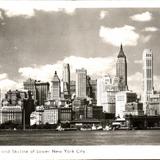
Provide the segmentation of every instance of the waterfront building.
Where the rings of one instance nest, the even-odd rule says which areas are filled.
[[[68,98],[70,95],[70,67],[68,63],[67,64],[63,64],[63,71],[62,74],[63,72],[62,78],[63,76],[63,89],[64,97]]]
[[[63,123],[70,122],[72,119],[72,107],[63,107],[59,108],[59,119],[61,123]]]
[[[149,102],[150,96],[153,92],[153,53],[151,49],[144,49],[143,54],[143,92],[144,98],[143,96],[144,107],[144,111],[146,115],[147,113],[147,107]]]
[[[8,106],[12,107],[12,105],[14,109],[15,106],[21,106],[23,117],[22,115],[23,118],[25,116],[25,123],[26,125],[30,125],[30,115],[34,110],[34,99],[33,101],[31,91],[26,92],[28,91],[19,90],[21,91],[17,90],[13,91],[9,90],[5,95],[5,97],[2,101],[2,108],[4,107],[8,107]],[[22,119],[23,121],[24,119],[24,118]]]
[[[36,93],[37,105],[44,105],[44,103],[47,99],[49,91],[49,83],[47,82],[36,81],[35,85],[36,87]]]
[[[58,76],[56,70],[53,78],[53,79],[51,83],[52,83],[51,88],[51,99],[54,100],[59,100],[61,91],[60,86],[60,80]]]
[[[127,104],[129,108],[128,102],[129,103],[137,102],[137,94],[131,91],[120,91],[122,92],[117,92],[116,97],[116,117],[123,118],[124,118],[126,109]]]
[[[1,123],[11,122],[17,124],[22,124],[22,110],[21,106],[15,105],[17,106],[5,106],[0,109],[1,117]]]
[[[86,90],[87,84],[87,69],[86,71],[83,67],[82,69],[77,69],[76,72],[76,97],[82,98],[86,98],[87,94]]]
[[[119,79],[119,89],[120,91],[124,91],[128,90],[127,79],[127,62],[126,57],[123,50],[122,44],[121,44],[119,53],[117,57],[116,68],[116,77],[120,78]]]
[[[72,103],[74,115],[74,119],[86,119],[87,115],[86,109],[87,111],[87,106],[89,102],[87,102],[87,100],[83,98],[77,98],[75,99],[74,99],[73,103]]]
[[[130,102],[125,104],[125,108],[124,115],[141,116],[145,115],[144,114],[143,107],[143,103],[135,102]]]
[[[97,106],[90,104],[87,106],[87,118],[90,119],[99,119],[97,120],[103,119],[103,107],[101,106]]]
[[[154,94],[150,94],[149,101],[146,108],[146,114],[150,116],[155,116],[160,115],[160,93],[152,93]]]
[[[103,112],[109,113],[113,113],[114,115],[115,111],[115,96],[118,91],[119,91],[118,84],[118,78],[116,77],[111,77],[110,75],[106,75],[103,77],[98,79],[97,82],[97,105],[99,106],[103,106]]]
[[[51,124],[57,124],[58,122],[58,108],[54,106],[46,105],[48,106],[44,106],[44,111],[42,116],[42,120],[43,124],[48,124],[46,123]]]
[[[37,106],[34,112],[31,113],[30,118],[30,124],[31,126],[35,124],[38,125],[43,124],[43,119],[42,118],[44,110],[44,107],[42,106]]]
[[[35,101],[36,99],[36,85],[35,87],[36,80],[34,80],[30,78],[28,79],[27,80],[23,82],[23,86],[25,90],[31,91],[33,97],[32,97]]]

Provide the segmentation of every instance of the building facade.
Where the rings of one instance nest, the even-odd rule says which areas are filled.
[[[150,116],[155,116],[160,115],[160,93],[154,93],[150,95],[149,101],[146,108],[146,114]]]
[[[63,123],[70,122],[72,119],[72,107],[63,107],[59,108],[59,119],[61,123]]]
[[[99,120],[103,118],[103,107],[102,106],[88,105],[87,108],[87,119],[95,119]]]
[[[30,124],[30,115],[34,110],[34,100],[32,99],[32,95],[31,91],[25,91],[17,90],[13,91],[9,90],[5,95],[5,97],[2,101],[2,108],[10,106],[11,109],[12,105],[14,109],[15,106],[21,106],[22,111],[21,115],[22,113],[22,120],[24,120],[24,115],[25,117],[25,124],[29,126]]]
[[[118,88],[118,81],[117,77],[112,77],[109,75],[107,75],[103,77],[98,79],[97,82],[97,105],[99,106],[103,106],[103,112],[110,113],[115,113],[115,96],[118,91],[119,91]]]
[[[58,108],[53,106],[44,106],[44,111],[42,116],[42,120],[43,124],[48,124],[46,123],[51,124],[57,124],[58,122]]]
[[[47,100],[49,91],[49,83],[47,82],[36,81],[36,93],[37,105],[44,105],[44,102]]]
[[[76,81],[71,80],[70,83],[70,92],[72,98],[76,93]]]
[[[51,83],[52,83],[51,88],[51,99],[54,100],[59,100],[61,92],[60,84],[60,80],[58,76],[56,70],[53,78],[53,79]]]
[[[11,122],[17,124],[22,124],[22,110],[21,106],[6,106],[2,107],[0,111],[1,113],[1,123]]]
[[[119,89],[120,91],[124,91],[128,90],[127,79],[127,62],[126,57],[124,53],[122,45],[121,45],[119,53],[117,57],[116,68],[116,77],[120,78],[119,79]]]
[[[116,117],[123,118],[124,118],[126,110],[126,106],[128,103],[137,102],[137,94],[133,92],[129,91],[120,91],[122,92],[118,92],[116,95]]]
[[[38,125],[43,124],[43,119],[42,118],[44,110],[44,107],[42,106],[37,106],[35,111],[31,113],[30,118],[30,124],[31,126],[35,124]]]
[[[25,90],[31,91],[33,97],[32,97],[35,101],[36,99],[36,85],[35,87],[36,80],[34,80],[30,78],[28,79],[27,80],[23,82],[23,86]]]
[[[74,99],[73,103],[72,103],[74,115],[74,119],[86,119],[87,117],[87,107],[88,103],[86,99],[81,98],[78,98]]]
[[[76,97],[82,98],[86,98],[87,94],[86,88],[87,86],[87,69],[86,71],[83,67],[82,69],[77,69],[76,72]]]
[[[70,94],[70,67],[68,63],[67,64],[63,64],[63,70],[62,74],[64,75],[62,75],[63,79],[63,89],[64,97],[67,97],[67,99]]]
[[[124,115],[141,116],[145,115],[144,114],[143,107],[143,103],[135,102],[129,102],[131,103],[126,103],[125,108]]]
[[[143,52],[143,93],[144,111],[146,115],[147,113],[147,107],[149,102],[150,96],[153,92],[153,53],[151,49],[145,49]]]
[[[94,98],[92,99],[97,100],[97,80],[92,80],[91,78],[90,82],[91,88],[91,98]]]

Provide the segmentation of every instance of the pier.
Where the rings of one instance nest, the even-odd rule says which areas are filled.
[[[135,116],[129,115],[131,116],[127,116],[125,117],[127,125],[130,129],[136,128],[134,129],[145,129],[156,128],[160,128],[160,116],[145,116],[147,115],[141,116]]]

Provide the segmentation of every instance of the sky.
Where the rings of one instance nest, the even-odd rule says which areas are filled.
[[[154,86],[156,90],[160,90],[160,82],[159,57],[160,47],[159,43],[160,35],[160,8],[71,8],[58,8],[51,6],[48,1],[45,6],[39,5],[26,5],[22,7],[18,6],[18,3],[14,5],[4,4],[6,3],[0,4],[0,87],[3,93],[10,89],[17,89],[22,88],[23,81],[29,78],[50,82],[56,69],[60,78],[62,77],[62,67],[63,63],[69,63],[71,68],[71,79],[74,80],[75,74],[75,70],[83,67],[87,69],[87,73],[94,79],[101,77],[107,74],[115,75],[115,66],[121,42],[127,59],[128,67],[128,83],[129,89],[141,94],[142,88],[143,73],[142,66],[142,51],[147,48],[152,49],[154,62]]]

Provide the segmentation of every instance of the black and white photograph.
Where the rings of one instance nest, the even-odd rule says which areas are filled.
[[[79,6],[75,2],[65,3],[55,3],[51,1],[0,1],[0,154],[4,155],[11,154],[13,159],[15,154],[23,154],[23,158],[30,159],[27,155],[29,151],[25,150],[21,150],[24,146],[28,146],[36,147],[40,146],[49,147],[48,150],[31,150],[40,154],[61,154],[60,150],[50,150],[50,147],[56,146],[58,147],[65,146],[71,148],[64,153],[76,155],[79,160],[78,154],[85,154],[84,148],[88,146],[95,147],[95,151],[99,146],[104,146],[102,155],[105,151],[105,147],[124,146],[129,148],[133,146],[142,148],[146,146],[159,147],[160,143],[160,60],[159,56],[160,50],[160,3],[146,6],[136,4],[132,4],[121,6],[108,5],[109,2],[93,7],[91,2],[86,6]],[[51,160],[51,156],[43,160]],[[10,150],[6,147],[12,147]]]

